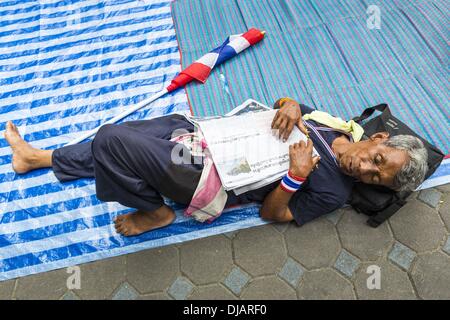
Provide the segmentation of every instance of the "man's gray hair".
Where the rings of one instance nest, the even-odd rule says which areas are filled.
[[[423,181],[428,169],[427,161],[428,157],[428,153],[422,141],[416,137],[409,135],[397,135],[389,138],[384,144],[387,146],[397,149],[406,151],[409,157],[409,161],[402,167],[394,178],[394,189],[401,191],[414,191]]]

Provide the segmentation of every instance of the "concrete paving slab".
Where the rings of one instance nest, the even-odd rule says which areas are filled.
[[[287,283],[276,277],[266,277],[264,278],[256,279],[250,282],[248,286],[243,290],[241,297],[244,300],[291,300],[297,298],[295,290],[287,284]]]
[[[437,211],[417,200],[414,200],[409,202],[403,207],[389,220],[395,237],[398,241],[404,244],[419,253],[433,250],[439,247],[447,233],[447,231]]]
[[[174,246],[170,246],[148,250],[128,255],[127,258],[127,276],[128,282],[142,294],[157,292],[166,290],[175,280],[179,273],[179,258],[178,249]]]
[[[354,282],[358,298],[364,300],[406,300],[417,299],[412,285],[406,272],[385,260],[373,262],[363,264],[356,274]],[[372,277],[375,276],[373,269],[373,265],[379,268],[380,279],[378,284]]]
[[[419,255],[416,262],[413,267],[411,275],[419,296],[424,299],[441,299],[446,300],[450,299],[450,256],[438,251]]]
[[[384,223],[375,229],[366,224],[368,216],[356,213],[353,209],[350,211],[347,210],[337,225],[337,229],[344,248],[362,260],[375,261],[386,254],[386,253],[393,244],[394,240],[387,223]]]
[[[283,236],[270,225],[265,225],[265,226],[242,230],[236,236],[233,240],[234,255],[236,264],[238,265],[248,273],[253,276],[265,275],[277,272],[281,268],[287,257]]]
[[[285,233],[286,242],[289,255],[306,267],[308,269],[321,268],[331,266],[334,262],[340,251],[341,247],[339,239],[334,225],[325,219],[321,219],[312,222],[301,227],[290,226]]]
[[[231,241],[226,236],[218,235],[220,236],[209,237],[185,243],[179,248],[180,254],[181,270],[194,284],[199,285],[218,282],[223,278],[226,272],[230,270],[233,264]]]
[[[305,273],[297,291],[299,299],[312,300],[351,300],[355,299],[355,294],[353,288],[352,283],[332,269],[327,268],[318,270],[310,271]]]
[[[215,285],[202,286],[196,287],[191,295],[190,294],[189,300],[234,300],[237,298],[232,293],[223,286],[219,284],[213,284]]]

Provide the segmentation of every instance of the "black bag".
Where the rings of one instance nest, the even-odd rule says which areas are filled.
[[[367,221],[368,225],[376,228],[395,213],[406,203],[406,198],[413,192],[397,192],[386,187],[366,184],[362,183],[356,183],[353,190],[349,203],[357,212],[366,214],[371,217]],[[364,134],[363,139],[368,139],[372,134],[383,131],[387,132],[392,136],[403,134],[410,135],[417,137],[423,142],[428,152],[428,171],[425,178],[431,176],[444,158],[444,154],[437,148],[411,130],[408,126],[392,115],[387,104],[381,104],[365,109],[359,117],[352,119],[363,126],[364,130]],[[361,123],[371,116],[376,110],[382,113],[363,124]]]

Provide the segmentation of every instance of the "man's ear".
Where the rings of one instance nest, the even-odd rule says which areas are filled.
[[[385,140],[389,138],[389,133],[387,132],[377,132],[370,136],[370,140],[374,140],[373,141],[380,139],[381,140]]]

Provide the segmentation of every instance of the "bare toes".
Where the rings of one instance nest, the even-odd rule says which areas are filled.
[[[8,121],[7,126],[7,130],[11,132],[12,133],[20,134],[19,133],[17,126],[16,126],[10,121]]]
[[[118,217],[117,217],[114,219],[114,223],[116,227],[122,224],[123,223],[123,219],[122,219]]]
[[[118,230],[122,229],[123,228],[123,224],[121,223],[115,223],[115,229]]]
[[[124,227],[120,229],[119,233],[125,236],[128,236],[129,232],[127,228],[125,227]]]

